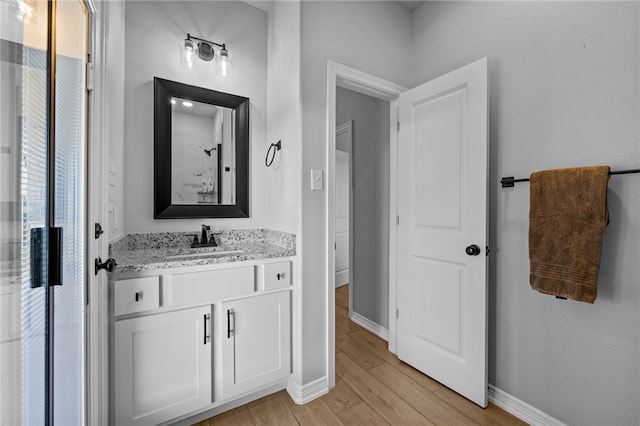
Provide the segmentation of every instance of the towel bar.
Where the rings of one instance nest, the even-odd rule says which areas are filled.
[[[529,178],[522,178],[516,179],[512,176],[513,177],[502,177],[500,181],[502,188],[514,187],[516,182],[526,182],[530,180]],[[614,171],[610,171],[608,175],[616,175],[627,174],[640,173],[640,169],[630,169],[628,170]]]

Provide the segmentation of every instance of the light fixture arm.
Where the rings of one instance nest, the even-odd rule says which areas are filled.
[[[187,36],[187,40],[195,40],[205,42],[210,44],[215,45],[222,48],[222,49],[226,50],[226,44],[224,43],[222,44],[214,42],[204,39],[198,37],[192,36],[188,33]]]

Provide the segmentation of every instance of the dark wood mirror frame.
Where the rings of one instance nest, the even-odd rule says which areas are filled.
[[[192,218],[238,218],[249,217],[248,181],[249,151],[249,98],[202,88],[155,77],[154,82],[154,219]],[[235,109],[236,113],[235,128],[236,193],[235,197],[236,205],[181,205],[173,204],[171,199],[172,155],[171,100],[174,97]]]

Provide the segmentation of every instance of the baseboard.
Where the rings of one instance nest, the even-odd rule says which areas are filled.
[[[489,384],[488,393],[488,397],[489,401],[513,415],[533,426],[566,426],[566,424],[517,398]]]
[[[349,271],[347,268],[347,270],[336,273],[335,284],[336,288],[340,287],[349,283]]]
[[[286,389],[292,399],[296,404],[301,405],[305,404],[329,392],[327,376],[315,380],[305,385],[301,386],[290,379]]]
[[[372,333],[387,341],[389,340],[389,330],[376,323],[353,311],[351,315],[351,320],[362,327],[366,329]]]

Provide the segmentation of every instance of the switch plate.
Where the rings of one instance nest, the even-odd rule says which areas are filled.
[[[321,169],[311,169],[311,190],[314,191],[322,191],[323,189],[323,170]]]

